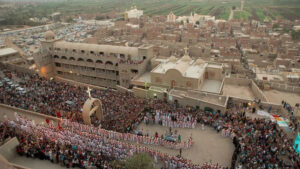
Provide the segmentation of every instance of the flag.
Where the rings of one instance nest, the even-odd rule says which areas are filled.
[[[58,129],[61,130],[62,128],[60,124],[60,122],[58,122]]]
[[[47,118],[46,119],[46,123],[49,125],[50,120]]]
[[[61,113],[60,112],[56,112],[57,117],[60,118],[61,117]]]

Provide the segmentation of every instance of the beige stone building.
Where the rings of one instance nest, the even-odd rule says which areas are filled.
[[[150,61],[153,56],[152,46],[147,46],[143,45],[139,47],[116,46],[110,45],[103,45],[79,43],[66,42],[55,38],[54,32],[49,31],[45,33],[45,40],[41,42],[42,46],[41,55],[36,56],[35,60],[42,75],[50,77],[52,76],[56,76],[85,83],[99,86],[115,88],[118,85],[129,88],[131,79],[145,72],[150,66]]]
[[[165,60],[161,60],[161,63],[157,66],[150,72],[151,80],[151,84],[157,86],[161,86],[167,88],[174,88],[181,89],[196,90],[208,92],[213,93],[220,93],[220,88],[224,77],[223,64],[211,63],[206,62],[201,59],[194,60],[190,58],[188,54],[186,49],[184,56],[179,59],[173,56]]]
[[[0,62],[5,63],[9,63],[14,62],[20,59],[21,59],[20,56],[19,52],[16,50],[12,48],[4,48],[0,49]]]

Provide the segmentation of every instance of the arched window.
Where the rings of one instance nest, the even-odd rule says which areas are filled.
[[[90,54],[94,54],[94,51],[90,51]]]
[[[85,51],[83,50],[81,50],[81,53],[85,53]]]
[[[77,61],[84,61],[84,59],[80,58],[79,57]]]
[[[115,66],[118,66],[118,63],[116,63]]]
[[[59,56],[57,55],[52,56],[55,58],[59,58]]]
[[[74,57],[70,57],[69,60],[75,60],[75,58]]]
[[[62,56],[61,59],[67,59],[67,57],[66,56]]]
[[[104,64],[107,65],[112,65],[114,64],[110,61],[108,61]]]
[[[93,60],[91,59],[87,59],[87,62],[89,62],[93,63]]]
[[[96,63],[102,64],[103,62],[101,60],[97,60]]]
[[[138,70],[135,69],[131,69],[131,72],[136,74],[137,72],[138,74]]]

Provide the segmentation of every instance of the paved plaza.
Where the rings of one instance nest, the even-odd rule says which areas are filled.
[[[182,137],[182,141],[187,140],[192,134],[193,141],[194,143],[190,149],[183,150],[182,154],[184,158],[191,160],[194,164],[202,164],[206,162],[211,162],[215,164],[217,163],[223,166],[230,167],[232,155],[234,150],[234,146],[231,139],[228,137],[225,138],[221,136],[221,133],[217,133],[214,129],[209,127],[205,127],[205,131],[201,130],[201,127],[198,123],[195,129],[172,128],[177,130]],[[148,129],[151,135],[149,136],[154,136],[155,132],[157,131],[159,135],[164,134],[170,129],[160,125],[145,125],[143,122],[138,128],[143,130],[145,134]],[[174,150],[157,146],[151,146],[147,145],[147,146],[159,151],[173,155],[178,155],[180,150]]]

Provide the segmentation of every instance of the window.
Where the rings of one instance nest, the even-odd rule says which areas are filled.
[[[114,64],[110,61],[108,61],[104,64],[107,65],[112,65]]]
[[[85,51],[83,50],[81,50],[81,53],[85,53]]]
[[[59,56],[58,55],[54,55],[54,58],[59,58]]]
[[[61,67],[61,64],[59,63],[55,63],[56,68],[57,67]]]
[[[161,83],[162,79],[161,81],[161,78],[157,77],[155,78],[155,82],[160,83]]]
[[[61,60],[62,59],[67,59],[67,57],[66,56],[62,56]]]
[[[87,62],[89,62],[93,63],[93,60],[91,59],[87,59]]]
[[[131,72],[136,74],[137,72],[138,74],[138,70],[135,69],[131,69]]]
[[[78,61],[85,61],[81,58],[78,58],[77,62]]]
[[[188,87],[192,87],[192,83],[189,81],[187,82],[186,83],[187,88]]]
[[[143,60],[147,59],[146,58],[146,56],[143,56]]]
[[[69,60],[75,60],[75,58],[74,57],[70,57]]]
[[[97,60],[96,63],[100,64],[104,63],[100,60]]]
[[[104,55],[104,52],[99,52],[100,55]]]
[[[123,58],[124,60],[125,56],[124,54],[120,54],[120,58]]]
[[[73,49],[73,52],[76,53],[76,49]]]
[[[94,51],[90,51],[90,54],[94,54]]]

